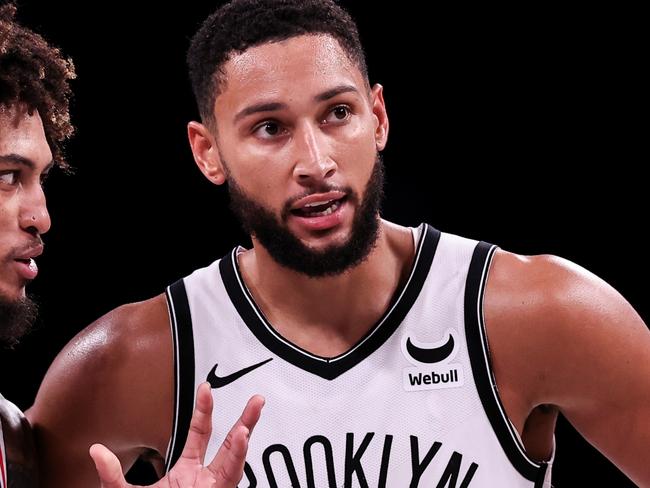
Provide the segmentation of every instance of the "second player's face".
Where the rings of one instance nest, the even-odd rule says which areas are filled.
[[[231,58],[224,66],[226,83],[215,104],[218,146],[221,158],[230,176],[248,196],[271,211],[297,238],[312,249],[322,249],[345,242],[349,237],[354,215],[362,199],[379,150],[384,148],[387,129],[387,123],[381,85],[375,86],[370,93],[363,76],[334,39],[323,35],[309,35],[257,46]],[[355,200],[346,198],[352,191],[360,198]]]
[[[42,122],[37,112],[30,116],[22,110],[17,113],[16,109],[0,107],[0,297],[9,301],[18,300],[25,296],[25,285],[36,277],[37,269],[34,259],[42,252],[42,243],[40,236],[50,229],[50,220],[42,187],[42,181],[52,165],[52,153],[46,140]]]

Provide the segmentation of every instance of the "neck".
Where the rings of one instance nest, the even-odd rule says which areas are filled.
[[[382,220],[377,243],[366,260],[357,266],[339,275],[319,278],[312,278],[279,265],[255,240],[253,249],[240,255],[239,262],[243,277],[256,302],[268,320],[280,334],[310,352],[324,356],[334,356],[347,350],[361,338],[379,319],[390,305],[396,291],[406,279],[411,269],[414,256],[414,246],[410,230]]]

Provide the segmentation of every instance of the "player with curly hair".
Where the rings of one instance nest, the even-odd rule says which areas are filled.
[[[30,327],[36,317],[37,306],[25,292],[25,285],[36,277],[38,270],[35,260],[43,251],[42,235],[48,231],[50,223],[42,185],[50,170],[56,165],[66,171],[69,167],[63,156],[62,145],[75,131],[70,123],[69,106],[71,91],[69,83],[75,76],[74,64],[41,36],[15,22],[16,7],[11,4],[0,5],[0,342],[12,347]],[[20,410],[0,396],[0,486],[6,487],[9,475],[12,486],[36,486],[36,463],[30,427]]]

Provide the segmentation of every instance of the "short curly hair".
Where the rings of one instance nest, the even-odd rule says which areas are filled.
[[[64,157],[62,147],[63,142],[73,134],[74,129],[70,121],[69,107],[71,95],[69,81],[75,78],[75,69],[71,59],[63,57],[59,49],[50,45],[42,36],[24,27],[15,21],[16,7],[13,3],[0,5],[0,105],[7,108],[23,103],[30,114],[37,110],[43,122],[45,135],[52,152],[55,164],[64,169],[69,170],[69,166]]]
[[[306,34],[327,34],[337,40],[352,62],[356,65],[367,82],[368,78],[365,56],[360,40],[356,24],[349,14],[332,0],[234,0],[218,9],[206,19],[193,37],[187,55],[187,61],[191,84],[202,120],[210,126],[215,124],[213,112],[214,103],[225,81],[224,64],[235,53],[239,54],[249,48],[268,42],[275,42]]]

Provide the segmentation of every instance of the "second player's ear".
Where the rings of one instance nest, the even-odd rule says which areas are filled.
[[[215,138],[212,133],[205,125],[195,121],[190,121],[187,127],[189,141],[195,162],[203,174],[213,183],[219,185],[223,184],[226,180],[225,174],[218,148]]]

